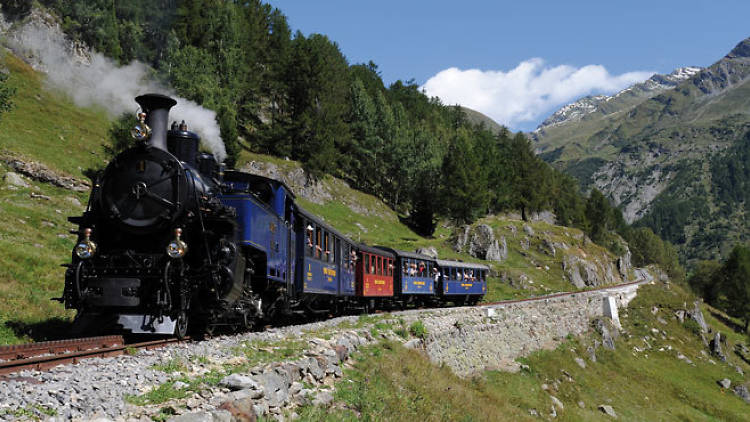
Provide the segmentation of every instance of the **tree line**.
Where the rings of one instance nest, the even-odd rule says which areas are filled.
[[[242,149],[299,160],[314,178],[328,173],[346,180],[355,188],[374,194],[405,216],[419,234],[431,235],[440,216],[465,224],[485,214],[519,209],[524,220],[536,211],[553,210],[560,224],[582,228],[597,242],[614,246],[612,230],[660,253],[664,262],[670,259],[664,243],[645,228],[630,232],[618,210],[597,190],[586,197],[578,191],[578,182],[538,159],[526,135],[503,129],[497,132],[469,122],[460,107],[447,105],[425,95],[413,80],[399,80],[386,87],[374,62],[350,64],[336,43],[323,34],[292,33],[284,13],[258,0],[39,0],[62,17],[63,30],[122,64],[137,59],[149,65],[182,96],[215,110],[228,153],[227,164],[234,165]],[[649,253],[639,254],[645,264],[654,259]]]
[[[725,261],[700,261],[696,266],[694,272],[688,280],[690,285],[696,293],[702,296],[706,302],[724,311],[729,315],[739,318],[744,324],[744,332],[747,332],[750,321],[750,245],[736,245]]]

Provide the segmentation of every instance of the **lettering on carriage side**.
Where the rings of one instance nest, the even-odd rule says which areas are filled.
[[[421,286],[425,285],[425,282],[423,281],[414,281],[413,284],[416,285]]]
[[[308,264],[308,268],[307,277],[308,281],[312,281],[312,276],[311,264]]]
[[[385,280],[381,280],[375,279],[374,282],[375,285],[385,285]]]
[[[462,283],[461,286],[464,287],[469,288],[467,287],[472,287],[472,284],[470,283]]]

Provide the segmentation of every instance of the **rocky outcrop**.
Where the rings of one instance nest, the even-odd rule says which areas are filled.
[[[574,254],[567,254],[563,260],[563,270],[565,275],[572,284],[580,289],[589,286],[598,286],[610,284],[614,284],[620,281],[619,276],[615,275],[615,271],[613,263],[608,261],[603,261],[594,257],[582,258]]]
[[[38,162],[32,161],[23,161],[17,158],[7,155],[1,154],[0,161],[5,163],[16,172],[39,182],[48,183],[63,188],[79,192],[87,192],[90,188],[90,182],[81,180],[68,176],[61,175]],[[6,176],[10,175],[16,181],[18,175],[9,171]],[[29,186],[24,182],[16,186],[27,187]]]
[[[507,259],[508,253],[507,243],[503,235],[499,241],[495,236],[493,229],[484,223],[473,227],[467,225],[460,228],[455,236],[453,244],[456,251],[465,251],[477,258],[490,261],[501,262]]]
[[[429,246],[431,247],[419,248],[414,251],[419,254],[420,254],[436,259],[438,258],[438,252],[436,248],[433,246]]]
[[[332,193],[320,181],[310,178],[302,168],[296,167],[292,169],[285,170],[274,164],[268,162],[252,161],[239,169],[241,171],[266,177],[277,180],[283,181],[286,185],[290,187],[295,194],[317,204],[322,204],[333,199]]]

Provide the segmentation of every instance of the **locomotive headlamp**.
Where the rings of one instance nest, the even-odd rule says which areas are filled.
[[[76,245],[75,250],[76,255],[81,259],[89,259],[95,254],[96,250],[96,244],[90,240],[90,236],[92,231],[89,227],[84,230],[84,239],[82,240]]]
[[[151,133],[151,128],[145,123],[146,113],[141,112],[137,113],[139,124],[132,129],[131,130],[131,136],[136,140],[141,141],[145,141],[150,137]]]
[[[184,257],[187,252],[188,248],[186,243],[180,239],[182,233],[182,229],[178,228],[174,230],[175,235],[175,239],[170,242],[167,246],[166,250],[167,254],[170,258],[176,259]]]

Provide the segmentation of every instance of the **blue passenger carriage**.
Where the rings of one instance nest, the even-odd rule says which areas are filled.
[[[477,303],[487,292],[487,277],[490,267],[480,264],[441,260],[436,260],[440,273],[440,284],[438,290],[445,300],[451,301],[458,305],[466,303],[473,304]]]
[[[435,259],[425,255],[378,246],[379,248],[393,253],[396,258],[395,267],[394,287],[395,294],[403,300],[410,302],[416,300],[423,300],[435,294],[437,290],[437,283],[439,280],[439,273]]]
[[[296,281],[296,289],[304,295],[308,310],[322,309],[331,304],[342,305],[349,301],[355,295],[355,266],[357,258],[356,249],[352,241],[329,225],[303,209],[299,208],[297,214],[296,236],[298,240],[296,253],[299,270]]]

